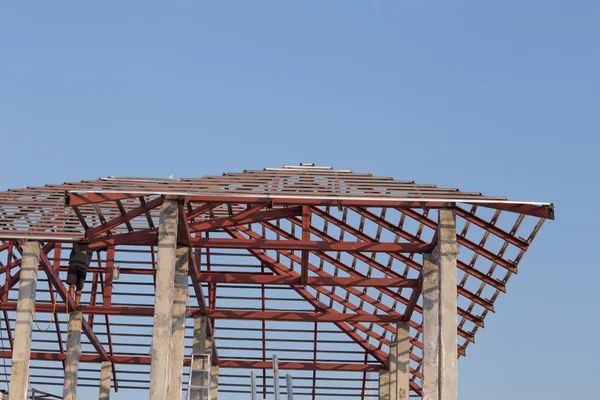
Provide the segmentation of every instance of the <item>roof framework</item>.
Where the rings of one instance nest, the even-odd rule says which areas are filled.
[[[119,177],[0,192],[0,311],[1,355],[10,364],[22,247],[27,239],[43,242],[36,306],[37,330],[33,331],[31,379],[33,385],[63,384],[68,296],[64,285],[71,243],[84,241],[90,249],[109,248],[94,255],[83,297],[83,352],[79,386],[98,386],[99,368],[91,363],[113,360],[113,388],[148,390],[154,302],[154,281],[159,210],[166,197],[181,201],[178,238],[191,252],[186,350],[189,363],[194,315],[209,315],[215,338],[213,356],[221,368],[219,386],[220,392],[250,393],[249,369],[256,370],[263,393],[273,391],[269,372],[271,355],[278,354],[281,369],[293,369],[296,395],[314,399],[325,397],[368,398],[377,380],[375,373],[386,365],[395,320],[409,321],[411,329],[411,394],[420,395],[422,344],[421,256],[432,250],[437,228],[437,210],[442,207],[455,207],[457,219],[458,263],[458,326],[459,356],[463,356],[506,286],[545,220],[554,218],[550,203],[518,202],[466,192],[323,167],[304,165],[178,180]],[[0,375],[8,381],[6,368]]]

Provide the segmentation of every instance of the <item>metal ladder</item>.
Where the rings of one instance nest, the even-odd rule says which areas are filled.
[[[195,391],[199,392],[199,400],[211,400],[211,375],[210,377],[212,363],[211,354],[209,353],[195,353],[197,354],[192,354],[187,393],[187,400],[197,400],[191,397],[191,392]]]

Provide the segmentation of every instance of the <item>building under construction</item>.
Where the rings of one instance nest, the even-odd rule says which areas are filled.
[[[546,219],[554,219],[551,203],[515,201],[346,170],[304,164],[197,178],[163,179],[115,177],[0,192],[0,337],[3,362],[0,373],[11,400],[25,400],[35,388],[64,399],[109,399],[115,392],[142,393],[131,398],[170,399],[224,399],[277,398],[279,379],[273,379],[273,355],[278,355],[278,369],[292,377],[293,385],[281,386],[281,394],[298,399],[366,399],[405,400],[410,396],[434,400],[457,400],[457,365],[506,286]],[[78,308],[66,284],[70,251],[75,244],[93,255]]]

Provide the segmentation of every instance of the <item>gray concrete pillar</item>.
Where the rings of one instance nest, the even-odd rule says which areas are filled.
[[[380,371],[379,369],[379,389],[378,387],[379,400],[388,400],[390,399],[389,395],[390,393],[390,386],[389,384],[390,374],[388,370],[381,369]]]
[[[82,350],[81,345],[82,313],[81,311],[72,311],[69,316],[67,343],[66,356],[64,374],[63,399],[68,400],[76,400],[78,372],[80,359]]]
[[[458,359],[457,336],[457,261],[458,247],[456,237],[456,217],[454,208],[439,209],[438,235],[440,282],[440,347],[440,400],[458,400]]]
[[[188,296],[188,273],[189,251],[189,247],[178,247],[176,251],[176,265],[174,281],[174,292],[172,330],[171,372],[171,382],[169,396],[169,400],[181,400],[183,392],[182,390],[183,378],[183,366],[185,347],[185,329],[186,311]]]
[[[191,376],[190,382],[192,387],[190,390],[190,400],[204,400],[204,393],[198,388],[202,386],[207,386],[209,381],[207,376],[202,372],[213,366],[207,366],[202,358],[195,356],[190,370]],[[208,318],[204,316],[196,316],[194,320],[193,355],[204,354],[212,352],[212,337],[207,336],[207,330]]]
[[[438,386],[439,364],[439,273],[437,265],[437,256],[434,250],[434,254],[423,254],[423,285],[422,289],[423,301],[423,400],[439,400]]]
[[[33,319],[32,313],[34,309],[40,249],[39,243],[34,241],[25,243],[23,250],[22,262],[20,272],[19,290],[14,333],[14,340],[12,358],[12,364],[10,382],[10,400],[26,400],[28,388],[31,344],[32,324]]]
[[[389,376],[388,381],[389,391],[388,396],[389,400],[397,400],[397,373],[398,365],[397,352],[398,344],[394,337],[394,340],[391,341],[389,351],[388,366],[389,370],[388,371]]]
[[[410,327],[408,323],[404,322],[397,322],[397,331],[395,341],[395,354],[396,368],[395,373],[390,369],[390,374],[395,374],[394,378],[390,377],[390,382],[393,378],[395,382],[396,395],[394,399],[399,400],[409,400],[410,378]]]
[[[112,367],[112,363],[108,361],[101,362],[100,382],[99,395],[99,400],[109,400],[110,398],[111,383]]]
[[[150,385],[150,400],[164,400],[168,398],[170,382],[172,335],[172,312],[173,306],[176,251],[178,216],[178,201],[166,199],[161,207],[158,237],[158,254],[155,289],[154,322],[152,344],[152,351]]]
[[[202,386],[207,387],[210,383],[210,394],[211,400],[216,400],[218,397],[218,388],[219,366],[215,365],[209,365],[205,364],[205,360],[199,357],[195,357],[191,369],[191,377],[190,381],[193,388],[190,391],[190,400],[205,400],[202,392],[196,388]],[[194,320],[194,329],[193,354],[212,354],[213,344],[213,337],[207,335],[207,330],[208,318],[204,316],[197,316]],[[202,371],[208,370],[210,371],[210,376]]]
[[[457,288],[456,265],[457,251],[455,213],[453,208],[439,209],[438,236],[438,244],[432,255],[424,255],[423,270],[423,368],[423,400],[457,400],[458,395],[457,344]]]
[[[219,370],[219,366],[217,365],[212,365],[211,368],[211,378],[210,376],[211,383],[211,387],[210,391],[211,395],[211,400],[217,400],[218,398],[218,388]]]

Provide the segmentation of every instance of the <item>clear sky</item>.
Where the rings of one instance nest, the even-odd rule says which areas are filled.
[[[600,5],[594,1],[458,1],[448,2],[352,1],[146,2],[4,1],[0,5],[0,162],[4,166],[0,189],[118,175],[187,177],[308,162],[514,198],[555,202],[557,221],[547,223],[496,307],[460,365],[460,400],[510,400],[592,398],[597,394],[599,314],[597,236],[599,187],[598,134],[600,126]]]

